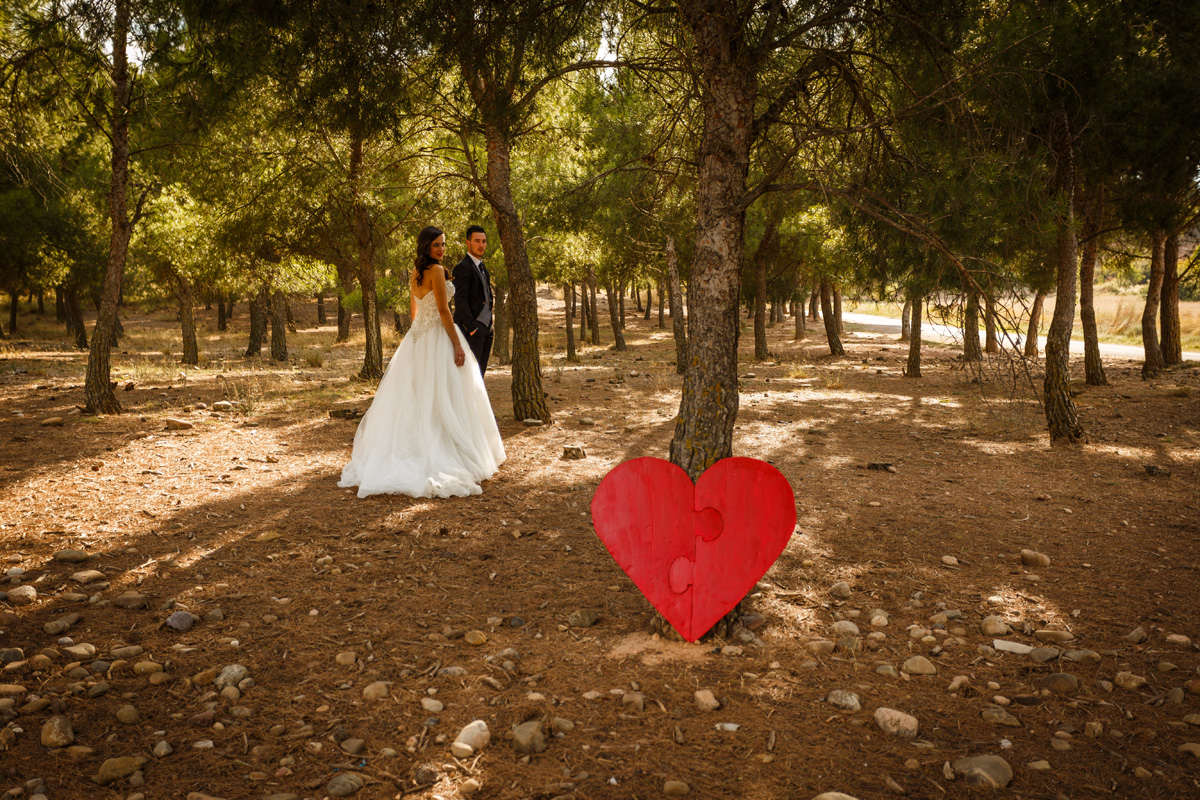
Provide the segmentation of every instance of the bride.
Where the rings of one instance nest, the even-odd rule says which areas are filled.
[[[387,493],[423,497],[463,496],[482,493],[480,482],[494,476],[507,457],[478,366],[452,316],[448,303],[455,289],[441,263],[446,247],[442,231],[430,225],[418,233],[415,266],[409,281],[413,324],[397,349],[356,432],[351,459],[342,472],[338,487],[358,487],[358,497]]]

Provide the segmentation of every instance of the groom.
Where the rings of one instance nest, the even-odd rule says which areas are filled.
[[[479,225],[471,225],[466,232],[467,255],[453,269],[454,297],[454,320],[467,338],[468,344],[480,367],[481,374],[485,374],[494,338],[492,326],[493,292],[488,271],[482,260],[487,244],[486,232]]]

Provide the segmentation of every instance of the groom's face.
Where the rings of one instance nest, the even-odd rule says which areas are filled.
[[[487,246],[487,237],[485,233],[473,232],[467,241],[467,249],[469,253],[477,259],[482,260]]]

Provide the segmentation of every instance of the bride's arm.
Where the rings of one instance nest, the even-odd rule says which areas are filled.
[[[454,347],[454,357],[455,365],[461,367],[465,362],[465,353],[459,341],[454,321],[448,303],[448,296],[446,286],[445,270],[432,270],[433,290],[442,324]]]

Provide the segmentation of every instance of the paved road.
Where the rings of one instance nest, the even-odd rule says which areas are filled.
[[[902,320],[886,317],[859,313],[843,312],[843,321],[861,330],[899,336]],[[960,342],[962,337],[961,330],[955,327],[923,320],[922,331],[922,339],[949,342]],[[1102,357],[1120,358],[1141,361],[1144,357],[1144,350],[1140,346],[1105,343],[1101,342],[1100,349]],[[1071,342],[1071,355],[1080,357],[1084,356],[1084,341],[1074,338]],[[1183,358],[1188,361],[1200,361],[1200,352],[1184,351]],[[1045,344],[1045,337],[1039,337],[1039,352],[1044,354]],[[1024,340],[1023,336],[1013,336],[1012,341],[1017,347]]]

